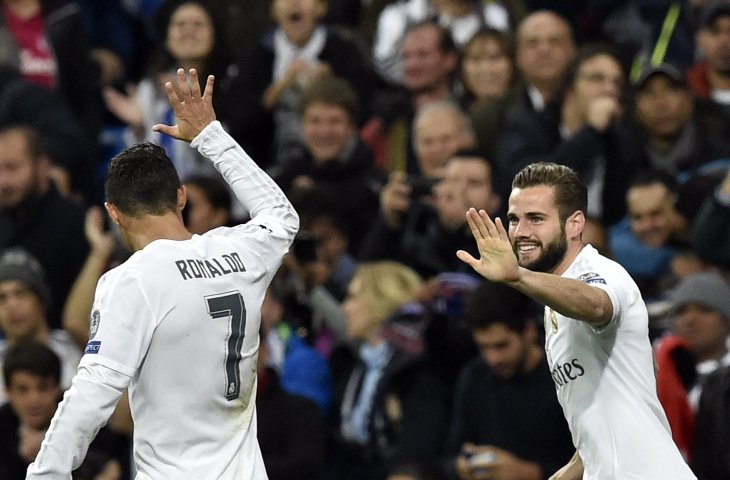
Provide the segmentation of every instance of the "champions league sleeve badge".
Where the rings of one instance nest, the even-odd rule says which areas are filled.
[[[92,340],[98,331],[100,324],[100,313],[98,310],[94,310],[90,318],[89,329],[89,339]]]
[[[594,284],[596,283],[605,285],[606,283],[605,279],[598,274],[599,273],[592,272],[579,275],[578,280],[586,284]]]
[[[85,354],[96,354],[100,351],[101,341],[92,341],[92,340],[98,331],[100,324],[100,314],[98,310],[94,310],[90,317],[89,326],[89,340],[84,351]]]

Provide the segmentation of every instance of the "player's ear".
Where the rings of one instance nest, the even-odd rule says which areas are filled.
[[[585,227],[585,215],[583,211],[577,210],[567,219],[565,228],[568,238],[580,238]]]
[[[120,224],[119,213],[119,212],[114,204],[109,202],[104,202],[104,206],[109,216],[114,223],[118,225]]]
[[[186,186],[182,185],[178,188],[177,193],[177,201],[178,211],[182,211],[185,206],[187,202],[187,195]]]

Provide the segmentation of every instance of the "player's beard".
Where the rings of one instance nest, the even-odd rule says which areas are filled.
[[[561,224],[560,233],[547,244],[541,242],[539,247],[542,253],[534,260],[527,262],[520,261],[520,266],[536,272],[552,272],[563,259],[567,251],[567,242],[564,224]],[[512,244],[514,252],[519,260],[520,257],[516,242],[513,241]]]

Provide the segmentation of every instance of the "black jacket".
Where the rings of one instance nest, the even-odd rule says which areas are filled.
[[[523,460],[538,463],[543,471],[543,478],[548,478],[566,463],[575,451],[568,426],[555,394],[555,387],[545,358],[530,372],[507,379],[494,374],[480,355],[464,366],[457,382],[447,452],[449,456],[449,471],[453,466],[453,461],[464,443],[470,442],[476,445],[493,445],[511,452]],[[450,471],[452,477],[456,472]]]
[[[90,445],[85,459],[81,466],[74,472],[74,478],[85,479],[93,479],[106,462],[113,459],[119,462],[123,472],[122,478],[129,475],[130,444],[128,440],[104,427],[98,433]],[[26,476],[26,471],[29,464],[18,455],[19,439],[18,430],[21,422],[10,405],[5,403],[0,409],[0,469],[0,479],[7,480],[23,480]]]
[[[325,452],[326,431],[324,418],[316,404],[306,398],[289,394],[281,388],[278,377],[273,370],[267,370],[264,381],[260,376],[256,403],[257,407],[258,439],[269,480],[286,480],[295,478],[305,480],[316,480],[320,478]]]
[[[456,251],[460,249],[467,251],[473,255],[478,256],[476,245],[466,224],[454,230],[445,227],[439,219],[435,210],[426,204],[415,202],[405,216],[403,228],[393,229],[385,221],[382,215],[378,215],[372,227],[363,241],[360,251],[360,259],[365,260],[389,259],[401,262],[413,268],[424,277],[428,278],[443,272],[472,272],[471,268],[456,257]]]
[[[410,352],[394,346],[393,353],[377,386],[372,409],[370,413],[370,442],[365,446],[349,442],[341,437],[339,415],[335,420],[333,428],[333,444],[329,478],[356,480],[382,480],[396,467],[402,465],[428,466],[435,461],[437,455],[442,449],[447,427],[449,411],[449,395],[443,380],[435,374],[423,355]],[[334,379],[336,404],[339,409],[338,413],[349,410],[357,397],[356,393],[348,404],[345,396],[346,386],[355,382],[356,392],[360,391],[365,370],[364,364],[344,347],[334,353],[331,359]]]
[[[379,207],[379,193],[387,179],[386,173],[374,166],[371,150],[363,141],[356,139],[355,145],[348,155],[318,165],[308,152],[288,164],[274,166],[269,173],[300,211],[303,218],[307,216],[307,205],[320,211],[320,205],[342,220],[342,225],[348,235],[351,254],[356,254],[363,239],[377,215]],[[311,177],[316,187],[309,189],[294,188],[293,183],[296,178],[302,176]]]
[[[690,465],[699,480],[725,480],[730,478],[730,366],[718,370],[709,375],[704,382],[699,407],[696,418],[696,429],[692,457]]]
[[[48,312],[49,327],[60,328],[61,324],[60,317],[67,295],[85,261],[89,248],[84,232],[85,211],[83,207],[60,195],[51,183],[51,189],[41,197],[33,196],[17,209],[9,210],[0,210],[0,250],[10,247],[22,247],[31,253],[40,263],[43,268],[46,280],[51,291],[52,303]]]

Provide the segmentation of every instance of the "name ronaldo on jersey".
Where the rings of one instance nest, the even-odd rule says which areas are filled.
[[[188,259],[176,260],[175,264],[183,280],[207,278],[212,278],[233,273],[245,272],[246,268],[240,258],[239,254],[235,252],[230,253],[208,259]]]

